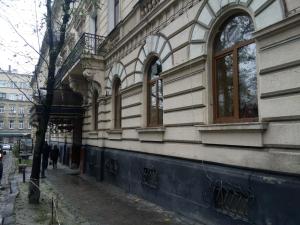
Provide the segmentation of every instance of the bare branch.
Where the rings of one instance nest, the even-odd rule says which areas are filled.
[[[41,48],[40,44],[39,31],[38,24],[37,13],[37,9],[36,0],[34,0],[35,8],[35,21],[36,31],[38,43],[39,49],[39,53]]]
[[[41,55],[43,54],[39,54],[41,53],[35,49],[24,37],[20,34],[16,28],[8,18],[1,16],[12,28],[19,37],[33,50],[37,53],[46,64],[48,67],[48,63],[47,60]]]

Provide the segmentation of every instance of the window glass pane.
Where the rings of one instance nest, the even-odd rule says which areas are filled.
[[[151,85],[150,98],[150,110],[149,114],[150,112],[149,124],[151,124],[153,125],[157,123],[157,87],[156,82]]]
[[[148,75],[148,80],[149,84],[148,85],[149,95],[148,99],[149,103],[149,113],[148,111],[149,120],[148,118],[149,125],[153,126],[162,125],[163,123],[163,84],[161,79],[160,78],[160,74],[162,70],[161,64],[159,59],[157,58],[153,60],[149,66]]]
[[[157,60],[153,62],[150,66],[149,71],[150,75],[150,79],[153,80],[159,78],[159,74],[161,73],[162,69],[161,64],[158,58]]]
[[[239,15],[232,18],[222,27],[222,32],[219,33],[216,40],[216,52],[218,52],[231,47],[235,44],[242,41],[249,40],[252,38],[252,32],[254,31],[254,27],[251,18],[248,16],[243,15]]]
[[[114,13],[115,19],[114,17],[115,23],[115,27],[119,21],[119,0],[115,0]]]
[[[219,59],[216,64],[217,80],[217,96],[218,112],[218,116],[220,117],[233,116],[233,57],[232,55],[228,55],[223,58]]]
[[[98,93],[99,92],[95,91],[93,97],[93,107],[94,107],[93,109],[94,113],[93,118],[94,116],[94,129],[97,130],[98,128],[98,114],[99,104],[97,100],[98,100]]]
[[[158,121],[159,124],[163,124],[163,85],[162,80],[158,80],[157,82],[158,90],[158,111],[159,109],[158,116],[159,116]]]
[[[121,83],[120,79],[117,79],[114,87],[115,95],[115,124],[115,128],[117,129],[121,128],[121,97]]]
[[[238,50],[238,56],[239,64],[238,62],[239,70],[239,97],[240,107],[239,109],[241,118],[254,118],[258,116],[257,97],[257,91],[256,68],[256,47],[255,43],[243,47]]]

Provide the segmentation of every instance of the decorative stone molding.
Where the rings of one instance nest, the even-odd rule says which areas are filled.
[[[88,83],[88,94],[87,92],[88,98],[88,102],[89,104],[92,103],[93,96],[95,91],[98,93],[98,97],[97,101],[100,102],[101,98],[101,87],[99,83],[93,80],[90,80]]]
[[[203,144],[225,145],[236,146],[262,147],[263,147],[263,134],[268,127],[268,123],[262,123],[259,122],[255,123],[244,123],[222,124],[200,125],[195,126],[198,131],[199,131],[201,136],[201,140]]]
[[[68,78],[69,78],[69,87],[75,92],[80,93],[83,98],[83,103],[84,105],[87,104],[88,100],[87,92],[88,86],[87,81],[82,78],[75,77],[70,75]]]
[[[145,66],[150,55],[153,54],[158,56],[162,64],[162,71],[165,71],[173,67],[174,64],[173,59],[172,48],[169,42],[164,36],[160,35],[151,35],[149,36],[148,36],[144,44],[141,48],[138,56],[138,60],[136,61],[135,70],[135,74],[132,75],[132,82],[128,85],[134,85],[132,84],[138,83],[142,81],[144,76],[143,77]]]
[[[122,129],[111,129],[113,130],[109,130],[107,131],[108,135],[108,139],[111,140],[121,140],[122,138]]]
[[[145,128],[139,128],[135,130],[137,131],[139,136],[139,140],[143,142],[163,142],[164,138],[165,128],[163,127],[149,127]]]
[[[144,0],[140,2],[141,6],[140,4],[141,13],[141,17],[143,17],[153,10],[160,2],[160,0]]]
[[[140,26],[137,26],[131,30],[132,31],[119,39],[118,43],[114,42],[111,42],[112,44],[108,46],[106,43],[105,48],[107,51],[107,65],[111,65],[116,61],[118,61],[127,55],[135,49],[141,46],[145,43],[145,39],[151,34],[155,34],[157,33],[172,22],[177,18],[187,11],[192,7],[199,4],[199,0],[192,0],[174,1],[173,3],[168,1],[160,1],[160,5],[162,5],[162,10],[158,7],[152,8],[153,16],[150,18],[143,18],[148,20]],[[170,13],[174,8],[180,8],[180,10]],[[106,39],[111,39],[112,32]],[[157,14],[153,11],[159,11]],[[116,44],[117,44],[118,48],[115,48]],[[166,19],[161,20],[162,17]],[[127,21],[123,21],[124,24]],[[117,30],[121,28],[117,28]],[[126,18],[129,19],[130,17]]]
[[[96,76],[96,71],[91,69],[85,69],[83,72],[83,77],[84,77],[89,81],[93,81],[95,76]]]
[[[284,10],[280,0],[256,0],[250,1],[246,0],[234,1],[226,0],[228,1],[220,0],[207,0],[203,6],[200,9],[195,19],[196,22],[194,26],[191,30],[190,39],[189,57],[192,59],[198,57],[202,55],[207,54],[207,47],[208,37],[213,25],[223,12],[227,12],[231,9],[237,8],[244,9],[251,14],[254,21],[256,31],[262,29],[280,21],[284,19]]]
[[[114,63],[109,71],[108,75],[108,79],[106,85],[106,90],[109,95],[113,94],[112,93],[112,88],[114,76],[116,76],[120,78],[121,82],[121,89],[124,89],[129,86],[130,82],[127,76],[126,70],[124,66],[121,62],[117,62],[115,63]]]

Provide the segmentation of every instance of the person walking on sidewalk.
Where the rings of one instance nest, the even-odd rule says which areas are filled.
[[[50,147],[47,142],[48,141],[45,141],[44,146],[42,152],[42,167],[41,178],[45,178],[45,170],[47,169],[48,165],[48,161],[50,149]]]
[[[56,144],[51,152],[51,156],[53,167],[53,169],[56,169],[57,167],[57,163],[59,154],[59,150],[57,146]]]

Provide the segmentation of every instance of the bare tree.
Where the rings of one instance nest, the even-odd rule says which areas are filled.
[[[79,8],[75,10],[72,6],[77,2],[92,4],[96,8],[102,8],[102,0],[45,0],[46,12],[45,18],[46,24],[46,30],[43,43],[46,43],[46,48],[40,47],[40,43],[38,43],[39,49],[35,49],[33,45],[19,32],[18,27],[11,22],[5,15],[0,15],[2,17],[4,16],[6,21],[12,28],[22,41],[38,55],[39,59],[45,66],[45,71],[36,71],[35,78],[36,87],[32,90],[37,92],[37,96],[33,105],[40,107],[43,116],[38,117],[36,126],[35,137],[36,137],[34,147],[32,169],[30,179],[28,197],[30,203],[39,203],[40,193],[39,185],[41,161],[41,155],[50,118],[50,114],[55,87],[55,76],[58,57],[63,47],[67,33],[67,26],[72,15],[77,13],[81,16],[87,14],[87,10],[83,5],[85,4],[79,4]],[[40,26],[36,16],[36,20],[34,26],[33,26],[39,42]],[[40,88],[45,85],[39,83],[39,76],[44,76],[45,84],[46,84],[42,95]],[[4,0],[0,0],[0,6],[11,7],[9,4],[11,2]],[[20,92],[21,90],[13,80],[9,78],[12,81]],[[37,6],[35,1],[35,12],[36,14]],[[24,54],[24,57],[32,57],[25,54]],[[56,15],[57,11],[59,11],[59,16]],[[20,52],[15,53],[20,55]],[[25,97],[29,100],[28,96]],[[39,6],[41,6],[41,0]]]
[[[70,17],[70,5],[72,2],[72,0],[64,0],[61,6],[63,14],[61,24],[59,30],[59,39],[60,40],[56,41],[56,34],[54,29],[53,18],[53,8],[50,0],[46,0],[47,13],[46,18],[47,29],[46,30],[46,37],[48,40],[49,58],[48,62],[47,75],[46,96],[45,99],[41,105],[42,109],[43,116],[38,118],[38,125],[36,129],[36,142],[35,140],[32,168],[29,186],[29,190],[28,197],[30,203],[38,203],[40,196],[39,183],[41,160],[41,151],[43,147],[46,133],[50,116],[50,110],[52,105],[55,81],[56,61],[64,43],[66,34],[66,27],[69,21]]]

